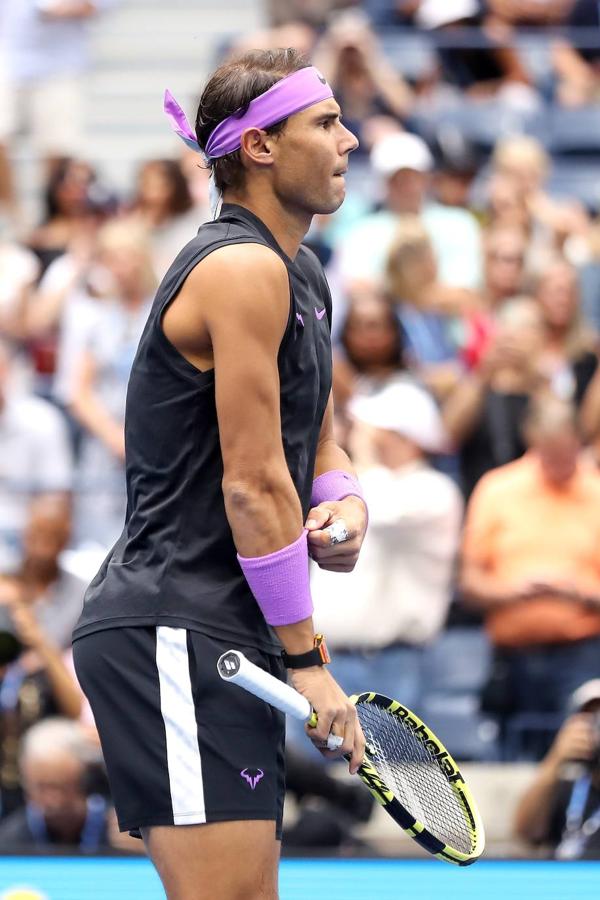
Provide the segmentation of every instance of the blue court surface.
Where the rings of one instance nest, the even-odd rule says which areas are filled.
[[[494,862],[483,861],[469,868],[460,869],[434,861],[350,860],[294,860],[284,860],[281,867],[280,900],[401,900],[413,896],[419,900],[600,900],[600,863]],[[118,859],[20,858],[0,857],[0,900],[139,900],[164,900],[164,893],[150,864],[145,860]]]

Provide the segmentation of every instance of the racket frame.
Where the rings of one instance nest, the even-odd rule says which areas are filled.
[[[405,727],[409,727],[419,741],[423,744],[439,767],[458,801],[473,838],[473,849],[466,853],[446,844],[434,835],[404,807],[368,759],[362,763],[357,773],[377,801],[405,832],[427,851],[441,860],[460,866],[472,865],[482,854],[485,847],[485,833],[483,823],[474,798],[455,761],[440,740],[416,714],[398,702],[375,692],[363,692],[350,698],[355,705],[362,703],[372,703],[399,719]]]

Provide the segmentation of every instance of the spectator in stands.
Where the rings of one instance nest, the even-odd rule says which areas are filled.
[[[435,167],[432,185],[433,196],[436,202],[443,206],[471,210],[473,204],[472,187],[478,171],[480,162],[479,154],[474,145],[459,130],[452,127],[445,128],[441,127],[438,131],[434,147]]]
[[[6,55],[10,89],[16,94],[13,106],[15,120],[11,124],[13,134],[21,124],[21,116],[26,121],[36,155],[51,164],[60,157],[79,155],[84,151],[84,76],[90,67],[89,36],[90,23],[102,12],[114,4],[116,0],[21,0],[3,4],[2,50]]]
[[[364,130],[368,131],[370,118],[381,116],[388,116],[400,121],[406,120],[413,104],[412,90],[387,59],[364,15],[357,12],[346,12],[335,18],[318,45],[313,56],[314,63],[330,83],[342,110],[346,126],[360,139],[359,152],[364,142]]]
[[[87,582],[65,569],[60,560],[61,554],[68,545],[71,533],[70,501],[55,495],[38,498],[32,502],[23,541],[23,561],[15,574],[13,583],[19,589],[22,602],[29,606],[46,637],[62,650],[70,647],[73,628],[81,612]]]
[[[516,193],[524,199],[529,215],[527,265],[533,269],[541,269],[555,253],[569,252],[573,241],[585,241],[589,230],[589,217],[580,203],[574,200],[554,199],[545,188],[551,169],[551,160],[542,145],[536,138],[526,135],[513,135],[497,141],[492,158],[492,171],[513,181]]]
[[[593,679],[581,685],[574,693],[569,704],[570,715],[558,732],[548,752],[538,767],[531,785],[520,799],[515,816],[515,832],[530,845],[548,844],[554,858],[564,860],[584,859],[600,860],[600,679]]]
[[[488,694],[504,726],[510,726],[504,736],[525,735],[528,713],[565,716],[571,692],[584,681],[600,674],[600,474],[582,460],[574,407],[556,398],[544,397],[533,404],[525,422],[525,435],[529,451],[523,458],[486,474],[477,486],[468,507],[462,554],[460,585],[465,601],[483,613],[487,630],[495,647],[496,661]],[[538,753],[547,746],[539,733],[524,752]]]
[[[536,25],[545,26],[561,23],[572,5],[573,0],[521,0],[486,0],[486,5],[490,13],[505,23],[513,25],[536,26]]]
[[[22,541],[32,498],[47,494],[69,494],[72,484],[72,457],[66,425],[60,413],[47,402],[30,394],[17,383],[18,362],[13,347],[0,337],[0,573],[18,568],[22,555]]]
[[[28,236],[27,244],[39,259],[43,273],[53,261],[65,253],[70,243],[82,228],[88,229],[99,211],[94,199],[94,194],[96,187],[96,175],[88,163],[72,158],[64,158],[57,161],[51,172],[45,187],[45,206],[43,222]]]
[[[526,233],[513,225],[496,224],[491,226],[485,233],[484,242],[484,281],[481,293],[482,303],[479,309],[473,309],[469,319],[469,328],[463,340],[463,359],[469,369],[476,368],[490,345],[495,328],[495,319],[504,302],[522,294],[526,279],[525,262],[528,244]]]
[[[127,221],[138,222],[148,231],[150,237],[154,270],[159,280],[163,276],[182,247],[195,236],[200,224],[198,220],[187,180],[178,161],[167,159],[148,160],[142,165],[137,178],[137,188],[132,204],[132,211]]]
[[[112,281],[112,296],[101,302],[92,332],[83,335],[84,344],[80,349],[71,399],[71,412],[85,430],[77,467],[74,518],[74,538],[76,545],[88,542],[108,549],[120,534],[124,522],[126,503],[124,464],[124,422],[126,393],[129,374],[140,336],[145,325],[156,285],[148,233],[139,225],[124,220],[105,224],[98,235],[98,257]]]
[[[24,736],[19,757],[19,764],[25,792],[25,804],[10,815],[0,824],[0,843],[5,850],[27,849],[48,850],[58,847],[68,847],[90,852],[109,848],[110,809],[105,798],[98,794],[89,794],[86,790],[86,771],[94,752],[79,724],[60,718],[51,718],[32,727]]]
[[[431,241],[423,222],[416,216],[405,215],[398,218],[398,224],[387,262],[386,281],[388,293],[402,326],[407,361],[420,377],[438,396],[444,397],[456,384],[461,372],[457,359],[467,317],[480,305],[480,298],[475,292],[441,283]]]
[[[81,693],[73,676],[65,665],[58,645],[46,634],[43,625],[36,620],[37,610],[26,601],[22,584],[18,578],[0,576],[0,814],[4,816],[13,810],[20,802],[21,788],[16,757],[19,738],[29,726],[45,717],[58,714],[76,719],[81,713]]]
[[[495,330],[486,349],[475,366],[463,376],[444,404],[443,415],[448,432],[459,451],[461,482],[466,498],[470,495],[480,478],[489,470],[517,459],[526,449],[522,434],[522,426],[531,398],[548,385],[541,369],[541,356],[544,346],[545,334],[543,320],[539,306],[533,299],[520,297],[506,302],[496,314]]]
[[[485,260],[483,294],[486,309],[493,314],[504,301],[521,293],[524,287],[525,275],[525,260],[527,248],[527,237],[522,231],[514,227],[496,226],[487,231],[485,238]]]
[[[597,40],[593,40],[586,45],[585,36],[580,47],[566,39],[556,39],[553,48],[553,63],[558,82],[556,89],[556,99],[565,107],[580,107],[597,102],[600,98],[600,74],[599,70],[600,50]],[[581,29],[585,35],[585,29],[591,37],[596,38],[600,25],[600,9],[595,0],[570,0],[569,4],[570,8],[564,22],[568,28]]]
[[[306,22],[316,27],[326,25],[330,16],[333,11],[360,5],[360,0],[268,0],[267,7],[270,21],[273,25],[277,26],[293,22]]]
[[[439,269],[439,277],[442,282],[461,287],[478,288],[481,278],[481,245],[480,228],[474,216],[465,209],[427,202],[427,195],[433,163],[433,158],[425,142],[416,135],[403,132],[384,135],[375,145],[370,157],[373,170],[385,184],[385,192],[382,208],[358,221],[343,237],[338,246],[334,266],[337,275],[344,287],[356,279],[383,279],[387,257],[396,232],[399,217],[407,214],[421,216],[432,242]]]
[[[485,227],[489,230],[504,229],[520,231],[529,239],[532,225],[530,213],[526,198],[520,190],[515,180],[508,175],[495,171],[491,175],[486,188],[485,204],[480,214]]]
[[[303,56],[310,57],[314,48],[317,38],[315,28],[306,20],[293,18],[292,20],[259,30],[237,35],[227,49],[225,61],[241,55],[254,49],[262,49],[267,50],[274,47],[293,47]]]
[[[24,318],[24,329],[26,340],[35,346],[41,345],[52,349],[54,360],[46,380],[52,378],[49,389],[54,400],[64,408],[68,405],[72,391],[73,373],[73,346],[80,346],[82,335],[91,333],[99,307],[99,300],[110,291],[110,280],[97,258],[97,235],[99,223],[91,218],[77,230],[70,239],[65,252],[51,263],[45,272],[36,290],[30,292]]]
[[[598,366],[599,337],[583,319],[580,306],[578,273],[566,260],[558,258],[541,272],[534,287],[535,297],[543,313],[547,336],[541,360],[541,366],[553,388],[554,393],[568,400],[573,400],[579,407]]]
[[[356,393],[369,394],[379,390],[392,379],[405,373],[404,344],[401,325],[390,303],[376,286],[366,283],[355,285],[348,310],[341,327],[340,340],[334,356],[333,384],[336,414],[345,411],[347,404]]]
[[[477,0],[420,0],[416,14],[416,22],[419,27],[431,31],[437,31],[454,41],[439,42],[437,49],[439,76],[444,86],[453,85],[462,95],[474,100],[493,99],[498,102],[526,112],[538,108],[539,99],[531,84],[531,80],[516,50],[506,42],[506,29],[487,17],[487,12]],[[480,29],[476,35],[474,44],[472,29]]]
[[[317,626],[326,633],[333,652],[332,671],[348,693],[374,686],[384,694],[400,697],[409,707],[418,709],[423,683],[422,659],[425,645],[434,639],[443,626],[451,598],[452,571],[459,539],[462,509],[461,495],[451,479],[430,467],[427,454],[447,449],[447,442],[436,405],[424,389],[407,378],[395,380],[376,394],[356,398],[349,406],[355,421],[349,446],[369,506],[370,524],[361,559],[352,573],[345,575],[341,602],[331,602],[339,593],[339,585],[332,582],[331,573],[314,568],[311,582]]]
[[[32,251],[13,241],[0,239],[0,270],[2,274],[0,280],[0,335],[13,340],[22,340],[26,335],[26,327],[24,321],[29,302],[31,292],[39,277],[40,268],[39,263]]]

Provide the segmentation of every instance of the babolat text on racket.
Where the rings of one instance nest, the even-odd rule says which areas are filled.
[[[352,697],[366,741],[366,755],[357,773],[376,799],[409,836],[437,858],[462,866],[473,864],[483,853],[485,840],[483,823],[473,797],[452,757],[431,730],[413,713],[399,702],[373,692],[366,692]],[[282,711],[314,727],[318,720],[308,700],[293,688],[253,664],[239,651],[232,650],[223,654],[216,665],[222,678],[240,686]]]

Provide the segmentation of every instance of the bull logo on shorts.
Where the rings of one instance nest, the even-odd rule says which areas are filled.
[[[247,767],[239,773],[243,777],[248,783],[253,791],[254,791],[258,783],[264,776],[264,772],[260,769],[254,770],[257,774],[251,774]]]

